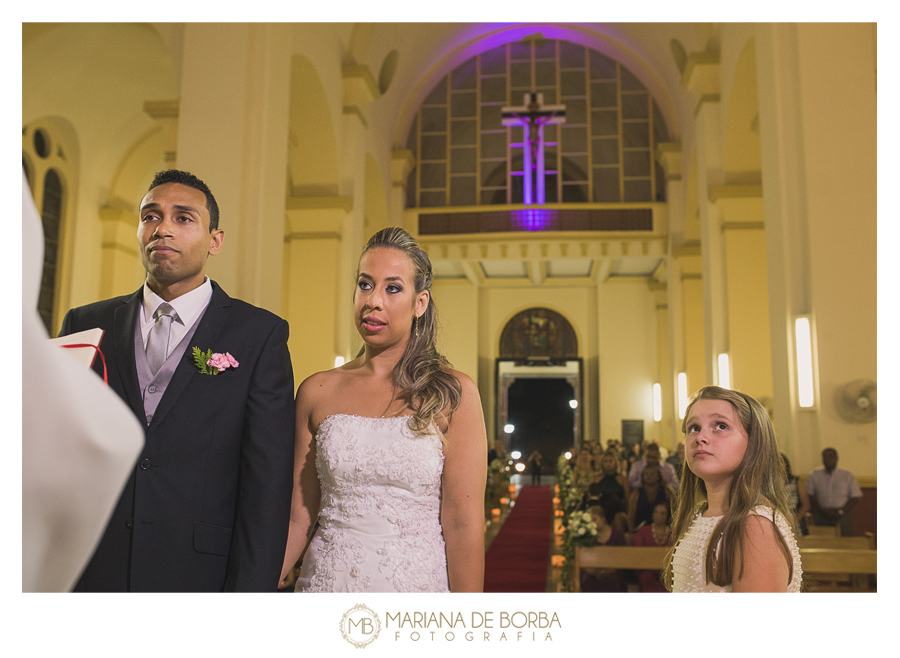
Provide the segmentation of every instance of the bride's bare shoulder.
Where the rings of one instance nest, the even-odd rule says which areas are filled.
[[[328,394],[333,392],[337,388],[346,380],[348,373],[345,366],[341,366],[330,370],[321,371],[307,377],[300,385],[297,392],[297,397],[308,397],[314,399],[322,394]]]
[[[315,418],[321,417],[325,407],[333,406],[334,402],[341,398],[341,392],[347,385],[357,368],[356,361],[325,371],[318,372],[306,378],[298,388],[296,399],[297,411]]]
[[[476,384],[472,378],[461,371],[453,370],[452,369],[448,372],[455,377],[459,383],[461,390],[463,399],[470,398],[479,399],[480,394]]]

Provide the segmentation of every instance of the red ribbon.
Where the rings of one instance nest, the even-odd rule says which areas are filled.
[[[61,346],[68,349],[79,348],[92,348],[96,350],[100,357],[103,367],[103,379],[105,384],[108,385],[107,373],[107,369],[104,356],[101,350],[96,345],[88,344],[67,344]]]

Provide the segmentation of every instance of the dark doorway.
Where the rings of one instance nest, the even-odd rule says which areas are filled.
[[[573,386],[564,378],[517,378],[508,388],[508,421],[515,428],[509,439],[509,451],[519,450],[522,454],[521,460],[525,462],[535,449],[543,455],[544,474],[554,474],[556,462],[560,454],[574,446],[575,440],[574,428],[575,412],[569,402],[576,398]]]

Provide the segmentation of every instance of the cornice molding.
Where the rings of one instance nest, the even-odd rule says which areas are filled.
[[[709,187],[708,196],[710,202],[715,203],[721,199],[733,199],[762,198],[762,185],[715,185]]]

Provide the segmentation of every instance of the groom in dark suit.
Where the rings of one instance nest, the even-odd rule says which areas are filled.
[[[208,257],[221,251],[224,234],[218,227],[218,207],[206,184],[187,172],[171,170],[158,173],[141,203],[137,235],[142,262],[147,273],[145,285],[135,293],[70,310],[64,320],[60,336],[100,326],[105,332],[100,346],[106,360],[110,387],[128,404],[145,427],[145,445],[93,555],[75,587],[75,591],[276,591],[284,558],[291,505],[294,431],[293,377],[287,345],[288,323],[271,313],[230,297],[204,274]]]

